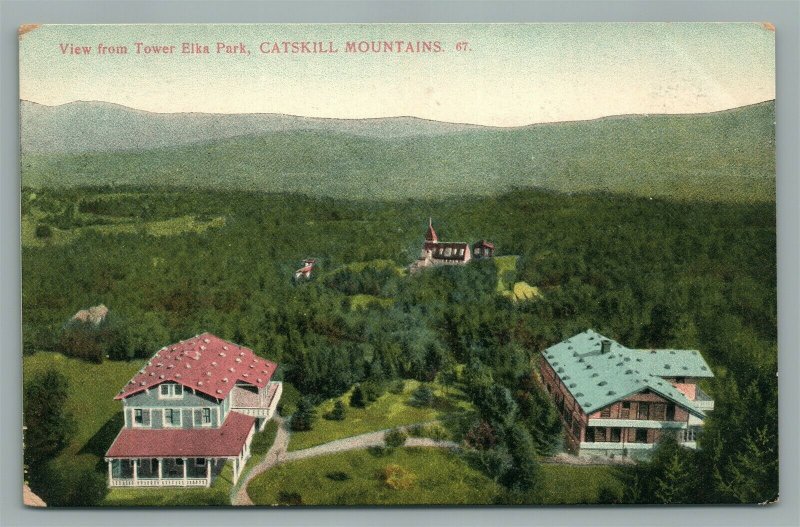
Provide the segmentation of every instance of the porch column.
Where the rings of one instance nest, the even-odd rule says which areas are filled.
[[[182,458],[183,460],[183,483],[185,487],[187,483],[187,467],[188,459],[186,458]]]
[[[206,486],[210,488],[211,476],[210,465],[212,461],[212,459],[207,457],[206,462]]]
[[[112,471],[112,466],[113,460],[108,460],[108,486],[111,487],[113,478]]]
[[[233,458],[233,482],[235,485],[238,480],[238,456],[235,458]]]
[[[138,486],[138,478],[137,471],[138,473],[137,464],[137,459],[133,459],[133,473],[132,471],[133,477],[133,482],[134,486]]]
[[[162,458],[157,458],[158,464],[158,476],[159,486],[163,485],[162,484]]]

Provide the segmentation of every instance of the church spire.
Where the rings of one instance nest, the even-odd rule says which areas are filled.
[[[432,218],[429,217],[429,224],[425,237],[426,241],[431,242],[438,242],[438,237],[435,231],[432,226]]]

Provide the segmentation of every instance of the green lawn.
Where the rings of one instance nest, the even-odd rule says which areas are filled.
[[[605,487],[621,495],[623,488],[623,483],[615,474],[618,469],[612,466],[578,466],[547,464],[542,464],[542,486],[540,490],[540,499],[542,504],[573,504],[596,503],[599,491]]]
[[[386,455],[377,456],[366,450],[352,451],[302,460],[275,467],[254,479],[248,487],[248,493],[256,505],[270,505],[279,504],[278,493],[299,493],[304,505],[415,504],[490,504],[499,489],[498,485],[454,455],[444,450],[431,448],[400,448]],[[389,464],[399,465],[413,474],[413,483],[410,488],[394,490],[388,487],[380,477],[381,471]],[[349,479],[338,482],[329,476],[339,472],[346,474]]]
[[[351,451],[300,460],[275,467],[254,479],[248,487],[248,493],[256,505],[283,504],[278,493],[298,493],[304,505],[412,505],[436,504],[441,505],[494,504],[504,489],[479,471],[471,467],[458,455],[443,449],[429,448],[399,448],[388,454],[378,455],[366,450]],[[569,504],[596,503],[600,489],[605,487],[621,493],[623,484],[615,475],[615,468],[607,466],[542,465],[541,485],[537,504]],[[413,475],[411,488],[394,490],[388,487],[381,477],[384,468],[391,464],[398,465]]]
[[[418,381],[408,380],[401,395],[388,392],[365,408],[354,408],[349,406],[350,390],[340,398],[328,399],[317,407],[318,418],[311,431],[292,433],[288,450],[297,450],[307,448],[354,435],[400,426],[440,419],[452,414],[470,410],[473,408],[460,391],[449,387],[446,392],[440,384],[430,383],[437,400],[433,407],[417,408],[407,404],[411,394],[419,385]],[[323,415],[333,409],[336,399],[341,399],[346,405],[346,418],[342,421],[332,421],[324,419]]]

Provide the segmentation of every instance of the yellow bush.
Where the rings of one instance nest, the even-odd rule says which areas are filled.
[[[416,477],[413,473],[399,465],[395,464],[391,464],[384,467],[381,475],[383,480],[387,487],[394,490],[405,490],[412,487],[416,478]]]

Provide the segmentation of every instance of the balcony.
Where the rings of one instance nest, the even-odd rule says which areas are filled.
[[[693,401],[696,408],[703,411],[710,411],[714,410],[714,400],[707,394],[698,386],[696,389],[695,400]]]
[[[245,388],[237,386],[232,390],[231,408],[240,413],[265,420],[269,420],[274,414],[282,393],[282,382],[270,382],[264,389],[260,390],[256,393]]]

